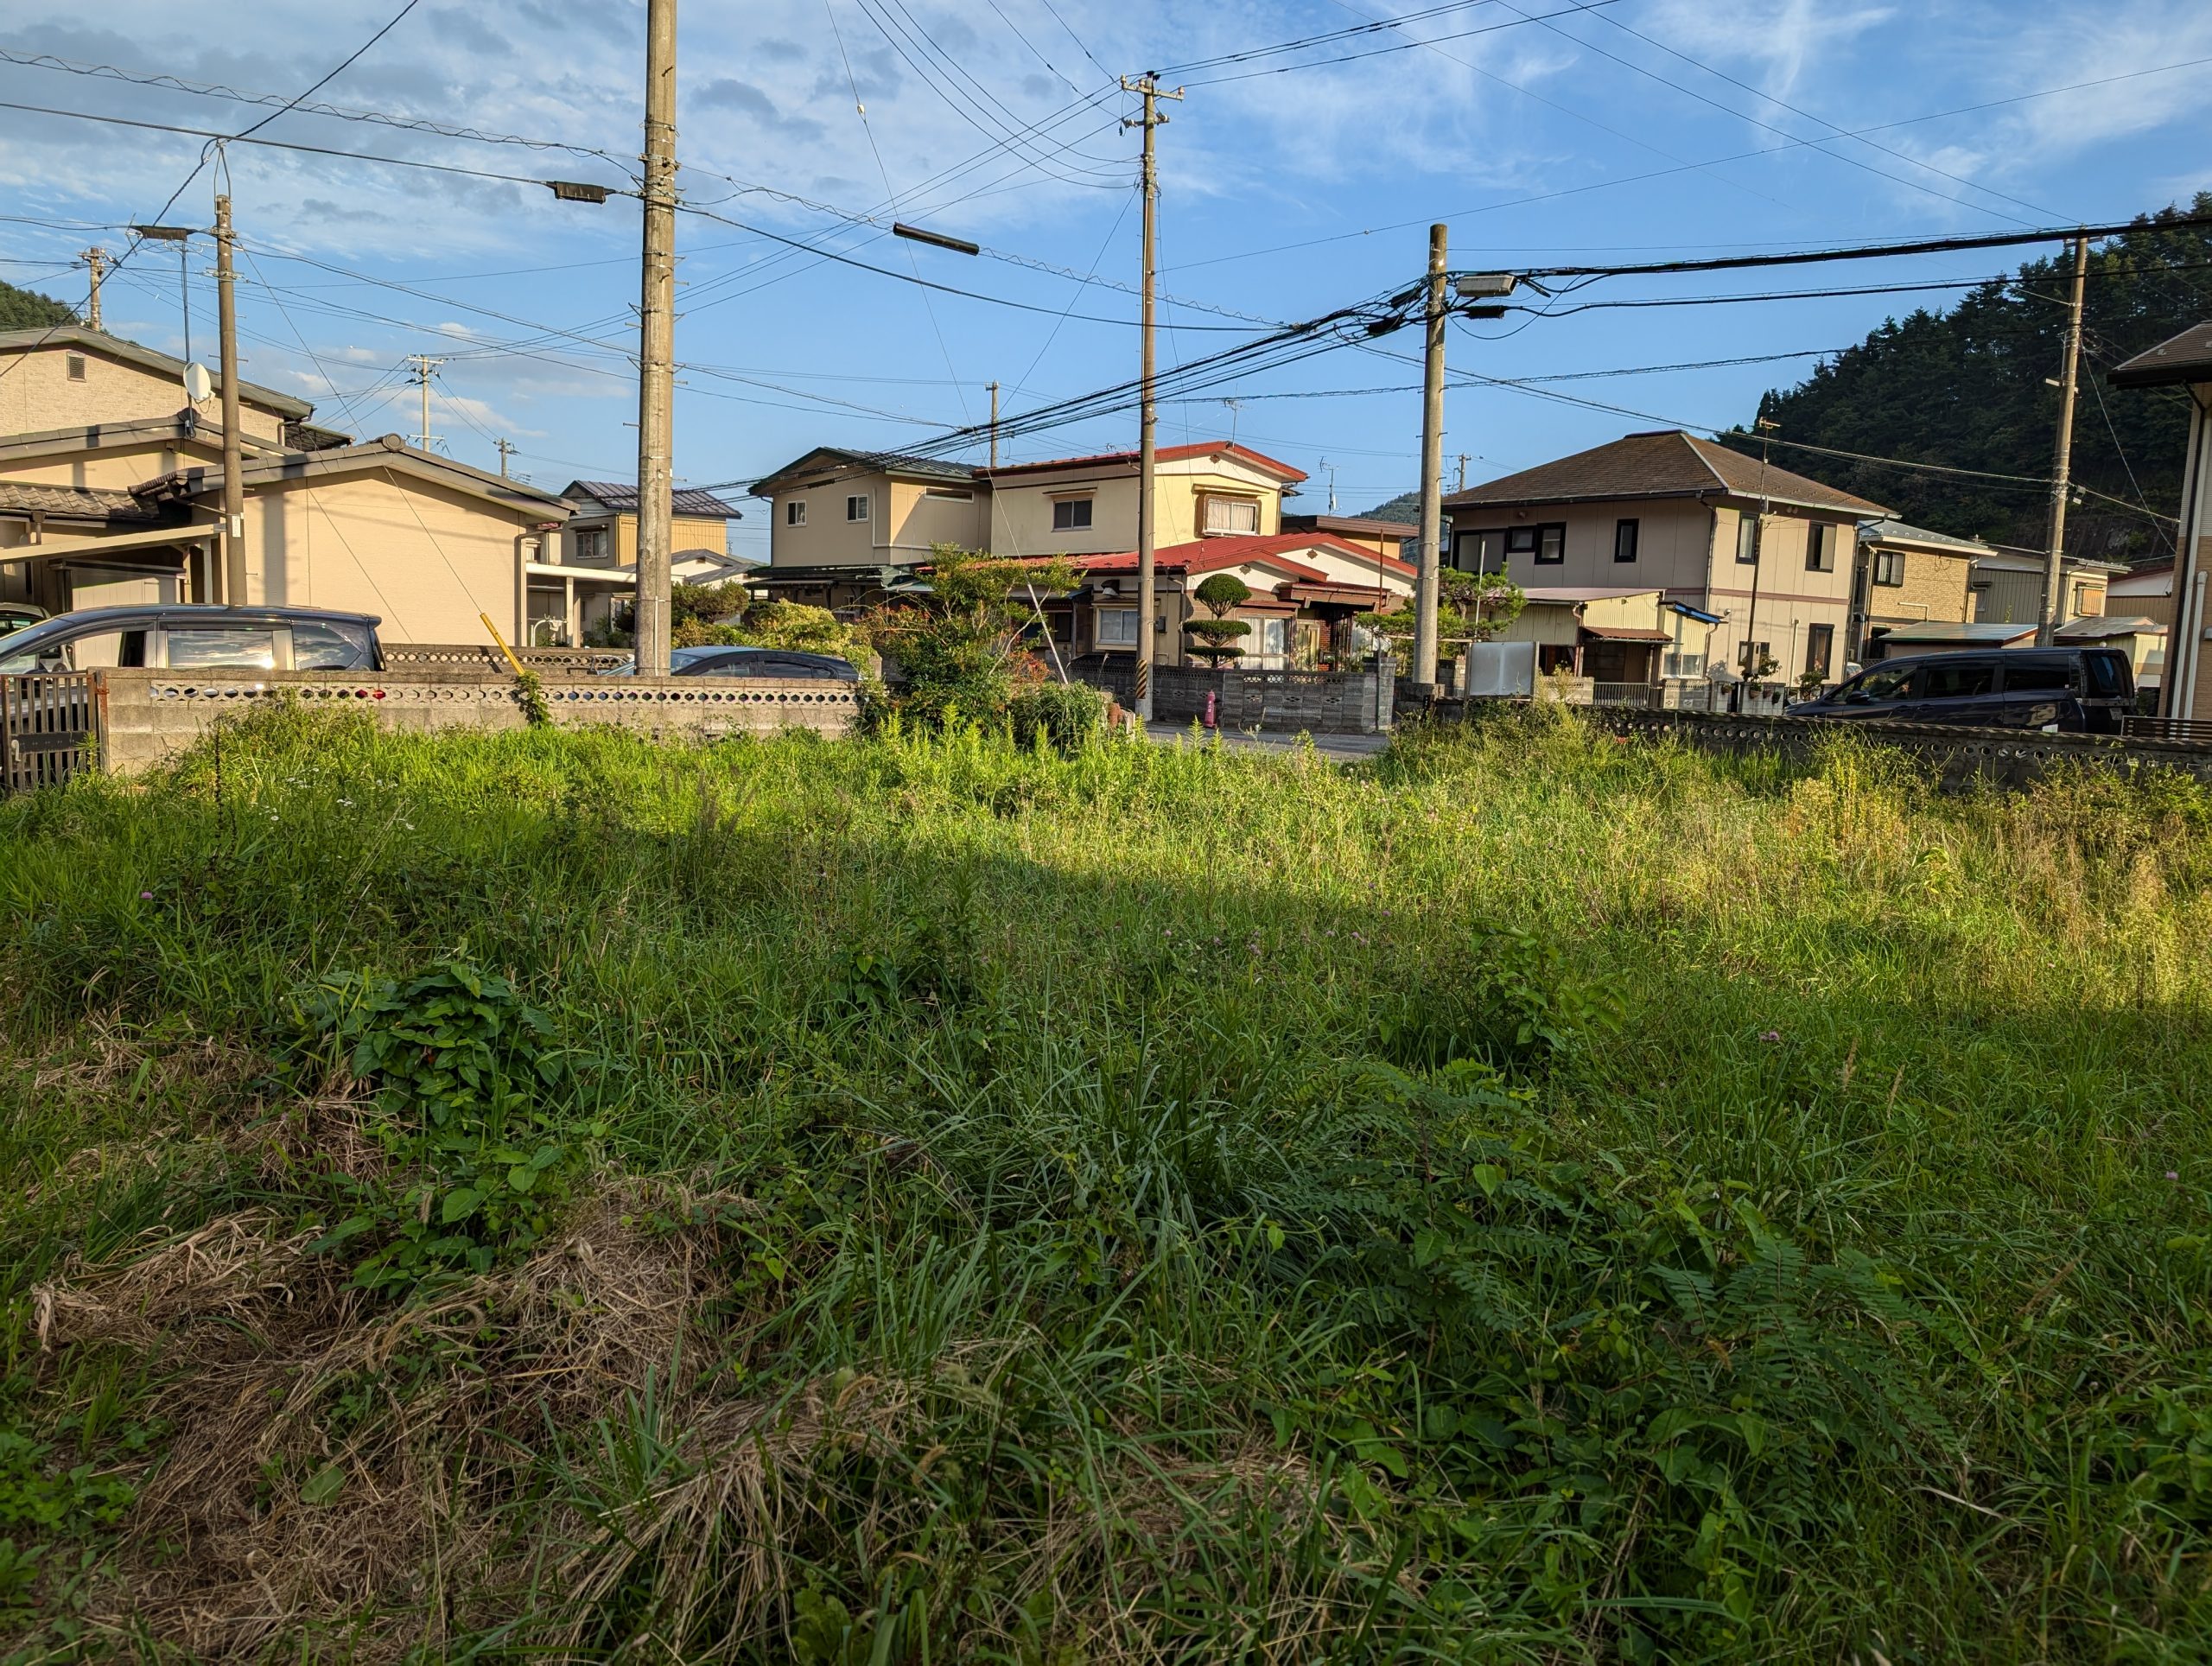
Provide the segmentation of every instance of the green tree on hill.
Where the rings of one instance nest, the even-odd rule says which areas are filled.
[[[2072,252],[2065,249],[1974,289],[1948,311],[1921,310],[1889,321],[1793,388],[1767,392],[1757,415],[1779,423],[1779,440],[1991,474],[2049,477],[2061,395],[2045,382],[2062,368]],[[2127,358],[2212,315],[2212,226],[2176,225],[2185,211],[2168,207],[2091,249],[2086,289],[2082,379],[2075,417],[2072,470],[2085,500],[2069,513],[2068,549],[2082,556],[2140,561],[2172,552],[2172,528],[2143,512],[2177,514],[2188,423],[2188,401],[2178,390],[2120,391],[2104,386],[2104,374]],[[2045,539],[2048,489],[2036,485],[1932,474],[1776,446],[1775,462],[1893,508],[1905,521],[1957,535],[2035,549]],[[2186,213],[2212,215],[2212,192],[2201,192]],[[1728,441],[1754,456],[1758,445],[1745,433]]]
[[[43,328],[77,321],[78,314],[73,307],[44,295],[0,281],[0,329]]]

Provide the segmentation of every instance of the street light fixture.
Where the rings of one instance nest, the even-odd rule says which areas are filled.
[[[1511,294],[1516,287],[1519,280],[1517,273],[1468,274],[1461,276],[1454,281],[1454,291],[1462,299],[1503,297]]]
[[[902,223],[894,223],[892,229],[894,236],[972,257],[979,255],[981,247],[976,243]]]
[[[135,225],[130,227],[132,235],[143,240],[183,243],[194,235],[201,234],[198,228],[150,225]]]

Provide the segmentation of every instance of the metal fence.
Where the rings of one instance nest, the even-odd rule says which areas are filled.
[[[1649,708],[1657,706],[1660,690],[1649,683],[1623,683],[1593,682],[1592,685],[1592,701],[1594,704]]]
[[[100,699],[95,672],[77,672],[0,677],[0,791],[6,794],[65,782],[76,772],[95,766],[100,734]]]
[[[2171,741],[2196,745],[2212,745],[2212,721],[2136,715],[2130,715],[2123,719],[2123,734],[2129,739]]]

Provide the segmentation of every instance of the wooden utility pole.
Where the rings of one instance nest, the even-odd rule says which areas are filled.
[[[2075,258],[2064,360],[2061,380],[2062,401],[2056,444],[2054,474],[2049,515],[2047,557],[2037,634],[2037,645],[2050,646],[2056,627],[2065,617],[2063,571],[2065,527],[2070,486],[2070,458],[2082,339],[2087,256],[2087,236],[2075,238]]]
[[[1142,205],[1141,331],[1140,497],[1138,523],[1139,610],[1135,677],[1135,703],[1138,717],[1149,721],[1154,711],[1151,684],[1157,609],[1155,564],[1156,534],[1155,492],[1155,266],[1158,188],[1154,131],[1169,119],[1156,108],[1160,99],[1180,100],[1183,92],[1162,92],[1155,76],[1148,73],[1136,80],[1121,79],[1122,91],[1141,94],[1144,103],[1141,119],[1122,124],[1142,128],[1141,179]]]
[[[230,197],[226,194],[215,197],[219,346],[221,373],[220,401],[221,425],[223,593],[219,600],[231,606],[245,606],[250,601],[244,528],[243,462],[240,423],[232,224]]]
[[[669,674],[671,631],[673,312],[676,178],[677,0],[648,0],[646,103],[645,130],[639,378],[639,523],[635,602],[635,664],[639,676],[664,677]]]
[[[86,322],[87,327],[95,331],[102,331],[101,286],[108,259],[105,251],[96,246],[84,251],[79,257],[86,264],[89,273],[89,291]]]
[[[988,465],[993,470],[997,467],[999,461],[998,443],[1000,384],[995,380],[988,385],[990,402]]]
[[[519,449],[505,439],[501,438],[495,441],[495,446],[499,457],[499,471],[502,478],[508,478],[510,474],[510,460]]]
[[[1421,493],[1413,677],[1416,699],[1424,702],[1434,699],[1438,632],[1446,291],[1447,227],[1441,222],[1430,226],[1427,291]]]
[[[433,441],[430,414],[430,387],[433,372],[445,361],[441,358],[420,354],[408,355],[420,393],[420,419],[416,442],[419,448],[427,451],[431,449]]]

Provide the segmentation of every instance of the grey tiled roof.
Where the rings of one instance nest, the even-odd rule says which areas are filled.
[[[147,521],[159,520],[159,511],[142,502],[130,492],[114,489],[0,480],[0,509],[34,512],[64,518]]]

